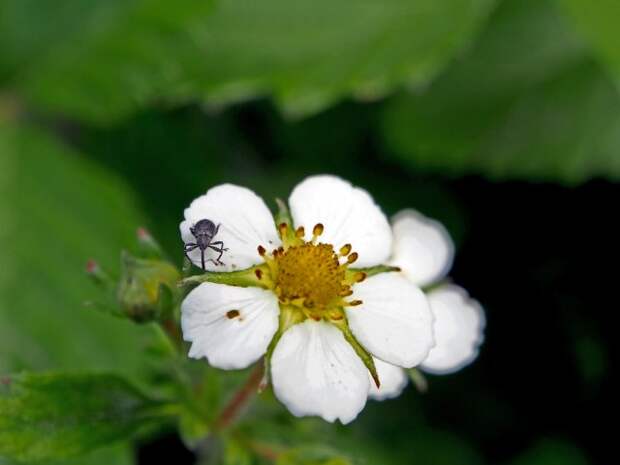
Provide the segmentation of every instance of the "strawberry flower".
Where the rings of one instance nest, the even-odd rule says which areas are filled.
[[[277,398],[296,416],[315,415],[332,422],[337,419],[344,423],[351,422],[364,407],[372,384],[375,388],[385,382],[377,364],[387,364],[391,367],[412,368],[426,360],[434,343],[431,311],[426,297],[418,284],[386,264],[393,250],[392,230],[386,217],[366,191],[334,176],[312,176],[297,185],[275,219],[261,198],[248,189],[228,184],[216,186],[191,203],[180,226],[182,238],[187,245],[195,240],[190,229],[199,221],[206,218],[219,225],[217,237],[227,248],[221,259],[223,265],[207,260],[205,274],[190,279],[200,284],[188,294],[182,305],[182,329],[185,340],[191,342],[189,357],[207,359],[210,364],[221,369],[242,369],[265,357],[267,372]],[[201,266],[200,250],[192,250],[187,254],[195,265]]]

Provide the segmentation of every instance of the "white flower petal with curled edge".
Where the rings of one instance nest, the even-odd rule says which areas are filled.
[[[444,285],[429,292],[428,296],[434,316],[434,329],[436,344],[420,367],[424,371],[435,374],[449,374],[457,371],[474,361],[478,354],[480,346],[484,339],[484,330],[486,322],[483,307],[475,300],[470,298],[466,291],[461,287],[453,285]]]
[[[248,268],[262,262],[256,250],[259,245],[275,248],[279,247],[281,243],[274,222],[272,214],[261,198],[249,189],[231,184],[222,184],[209,189],[206,194],[194,200],[184,212],[185,219],[180,225],[181,235],[185,244],[195,243],[196,239],[189,229],[201,220],[207,219],[220,226],[218,232],[212,241],[221,241],[228,250],[223,253],[221,260],[224,265],[217,265],[211,261],[206,261],[206,269],[212,271],[231,271]],[[197,248],[187,254],[195,265],[201,268],[201,251]],[[208,248],[205,252],[207,259],[217,260],[219,253]]]
[[[257,361],[266,351],[267,347],[277,330],[279,309],[277,299],[272,292],[254,287],[240,287],[209,283],[203,283],[190,292],[182,304],[182,328],[184,339],[192,343],[189,356],[193,358],[201,358],[206,357],[212,366],[224,369],[242,369]]]
[[[271,369],[273,386],[275,395],[295,416],[317,415],[330,422],[338,419],[344,424],[351,422],[363,408],[366,402],[369,384],[368,371],[353,349],[345,340],[341,331],[329,323],[306,320],[305,322],[295,325],[285,332],[273,353]]]
[[[359,257],[356,263],[356,267],[368,267],[382,264],[388,259],[392,246],[392,234],[389,223],[385,215],[366,191],[338,177],[329,175],[319,175],[306,178],[294,188],[289,198],[291,213],[295,227],[304,226],[307,241],[311,238],[313,226],[320,223],[324,225],[324,230],[320,241],[333,245],[336,250],[347,244],[352,244]]]
[[[351,330],[356,338],[370,353],[386,362],[406,368],[414,367],[425,359],[434,343],[432,328],[432,316],[427,299],[420,289],[399,273],[383,273],[369,278],[355,286],[353,290],[353,297],[362,301],[362,305],[346,308],[347,317]]]
[[[400,267],[404,275],[414,283],[422,287],[432,284],[442,279],[451,268],[454,256],[454,245],[447,231],[441,223],[431,219],[412,209],[401,211],[392,218],[392,228],[394,236],[394,242],[392,254],[390,261],[391,265]]]

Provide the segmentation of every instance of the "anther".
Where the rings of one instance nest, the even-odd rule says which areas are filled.
[[[303,238],[305,234],[305,230],[303,226],[299,226],[301,227],[298,227],[295,233],[296,237],[299,238]]]
[[[266,249],[261,245],[260,244],[257,248],[258,252],[261,257],[265,255],[266,251]]]
[[[358,258],[358,253],[356,252],[352,252],[347,258],[347,262],[350,264],[354,263]]]
[[[362,304],[364,302],[361,300],[354,300],[352,301],[347,303],[348,306],[358,306]]]
[[[365,280],[367,276],[367,273],[363,272],[358,272],[353,276],[354,281],[359,283]]]
[[[339,251],[341,256],[346,256],[350,253],[352,248],[351,244],[345,244]]]
[[[282,237],[286,236],[287,231],[288,227],[287,223],[283,222],[278,225],[278,228],[281,236]]]
[[[354,292],[350,289],[345,289],[341,291],[340,294],[341,297],[347,297],[352,295],[353,293]]]
[[[261,269],[255,269],[255,274],[258,280],[260,280],[262,279],[263,273]]]
[[[319,223],[315,225],[313,229],[313,235],[316,237],[320,236],[323,232],[324,231],[324,227],[323,224]]]

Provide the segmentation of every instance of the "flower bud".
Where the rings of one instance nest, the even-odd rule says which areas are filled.
[[[163,260],[137,258],[125,252],[121,259],[121,276],[118,286],[117,297],[120,305],[127,317],[137,322],[146,322],[168,318],[173,306],[174,296],[180,276],[178,270],[171,264]]]

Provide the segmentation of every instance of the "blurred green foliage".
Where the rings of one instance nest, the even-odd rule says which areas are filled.
[[[155,418],[164,415],[159,404],[147,398],[124,380],[118,376],[83,374],[76,375],[58,374],[23,374],[2,378],[0,386],[0,451],[19,461],[39,461],[43,459],[63,458],[78,455],[119,440],[125,440]]]
[[[617,21],[620,16],[620,3],[614,0],[598,0],[594,2],[586,0],[557,0],[564,9],[565,13],[569,16],[578,30],[591,46],[592,52],[598,58],[608,67],[616,81],[617,85],[620,85],[620,49],[617,45],[618,41]]]
[[[395,99],[386,112],[384,126],[387,142],[399,158],[410,165],[454,175],[480,172],[497,179],[516,178],[539,180],[554,180],[572,183],[581,182],[597,175],[616,179],[620,178],[620,97],[613,82],[598,64],[554,3],[544,0],[508,0],[500,5],[468,54],[457,60],[423,92]]]
[[[131,246],[137,226],[148,226],[176,263],[180,264],[178,225],[184,205],[216,182],[235,182],[253,188],[268,201],[286,194],[305,174],[332,171],[370,189],[388,214],[411,205],[444,222],[458,243],[467,230],[467,219],[453,195],[437,179],[481,173],[495,180],[518,179],[576,184],[597,177],[620,179],[620,34],[616,31],[620,5],[616,0],[415,0],[318,2],[162,0],[3,0],[0,7],[0,373],[28,370],[85,370],[126,378],[142,388],[185,399],[180,421],[181,437],[192,447],[202,436],[245,373],[221,375],[200,362],[183,361],[197,392],[177,392],[167,384],[173,377],[168,354],[161,355],[161,335],[154,327],[112,318],[83,305],[97,296],[84,274],[86,259],[93,258],[114,275],[120,274],[119,251]],[[409,391],[406,410],[372,402],[353,427],[344,428],[313,420],[295,420],[266,392],[219,456],[229,464],[274,463],[246,440],[249,434],[277,452],[275,463],[317,465],[374,464],[431,463],[439,465],[478,465],[487,460],[462,436],[430,426],[421,409],[421,401]],[[509,464],[588,464],[578,449],[558,440],[545,440]],[[604,347],[580,332],[576,352],[593,393],[606,368]],[[60,465],[130,464],[135,460],[128,444],[124,441],[81,458],[48,462]],[[489,395],[479,415],[492,426],[506,413]],[[91,438],[98,446],[119,434]],[[0,416],[0,439],[5,432],[7,419]],[[154,373],[153,357],[166,366]],[[260,99],[247,108],[233,104]],[[472,393],[472,410],[482,402]],[[89,391],[62,389],[76,396]]]
[[[426,82],[472,34],[492,4],[492,0],[390,0],[379,3],[372,1],[319,2],[249,1],[221,1],[212,6],[212,2],[192,0],[171,3],[162,0],[97,2],[71,0],[42,2],[38,1],[6,0],[1,8],[0,42],[6,47],[0,70],[29,100],[48,109],[96,121],[106,121],[126,114],[142,104],[155,100],[172,102],[198,100],[210,105],[219,105],[267,94],[273,95],[287,113],[301,115],[320,110],[343,96],[355,95],[361,98],[378,98],[403,81]],[[40,28],[40,33],[32,34],[32,26]]]
[[[87,258],[96,258],[108,269],[119,270],[119,251],[133,242],[136,227],[142,222],[131,194],[121,180],[111,175],[79,154],[64,147],[50,135],[37,130],[5,126],[0,128],[0,145],[4,150],[0,159],[10,169],[3,185],[0,209],[3,213],[2,229],[10,247],[0,248],[1,275],[0,281],[0,372],[28,369],[71,369],[110,370],[136,378],[144,371],[142,353],[152,331],[84,308],[84,303],[92,299],[95,288],[84,276]]]

